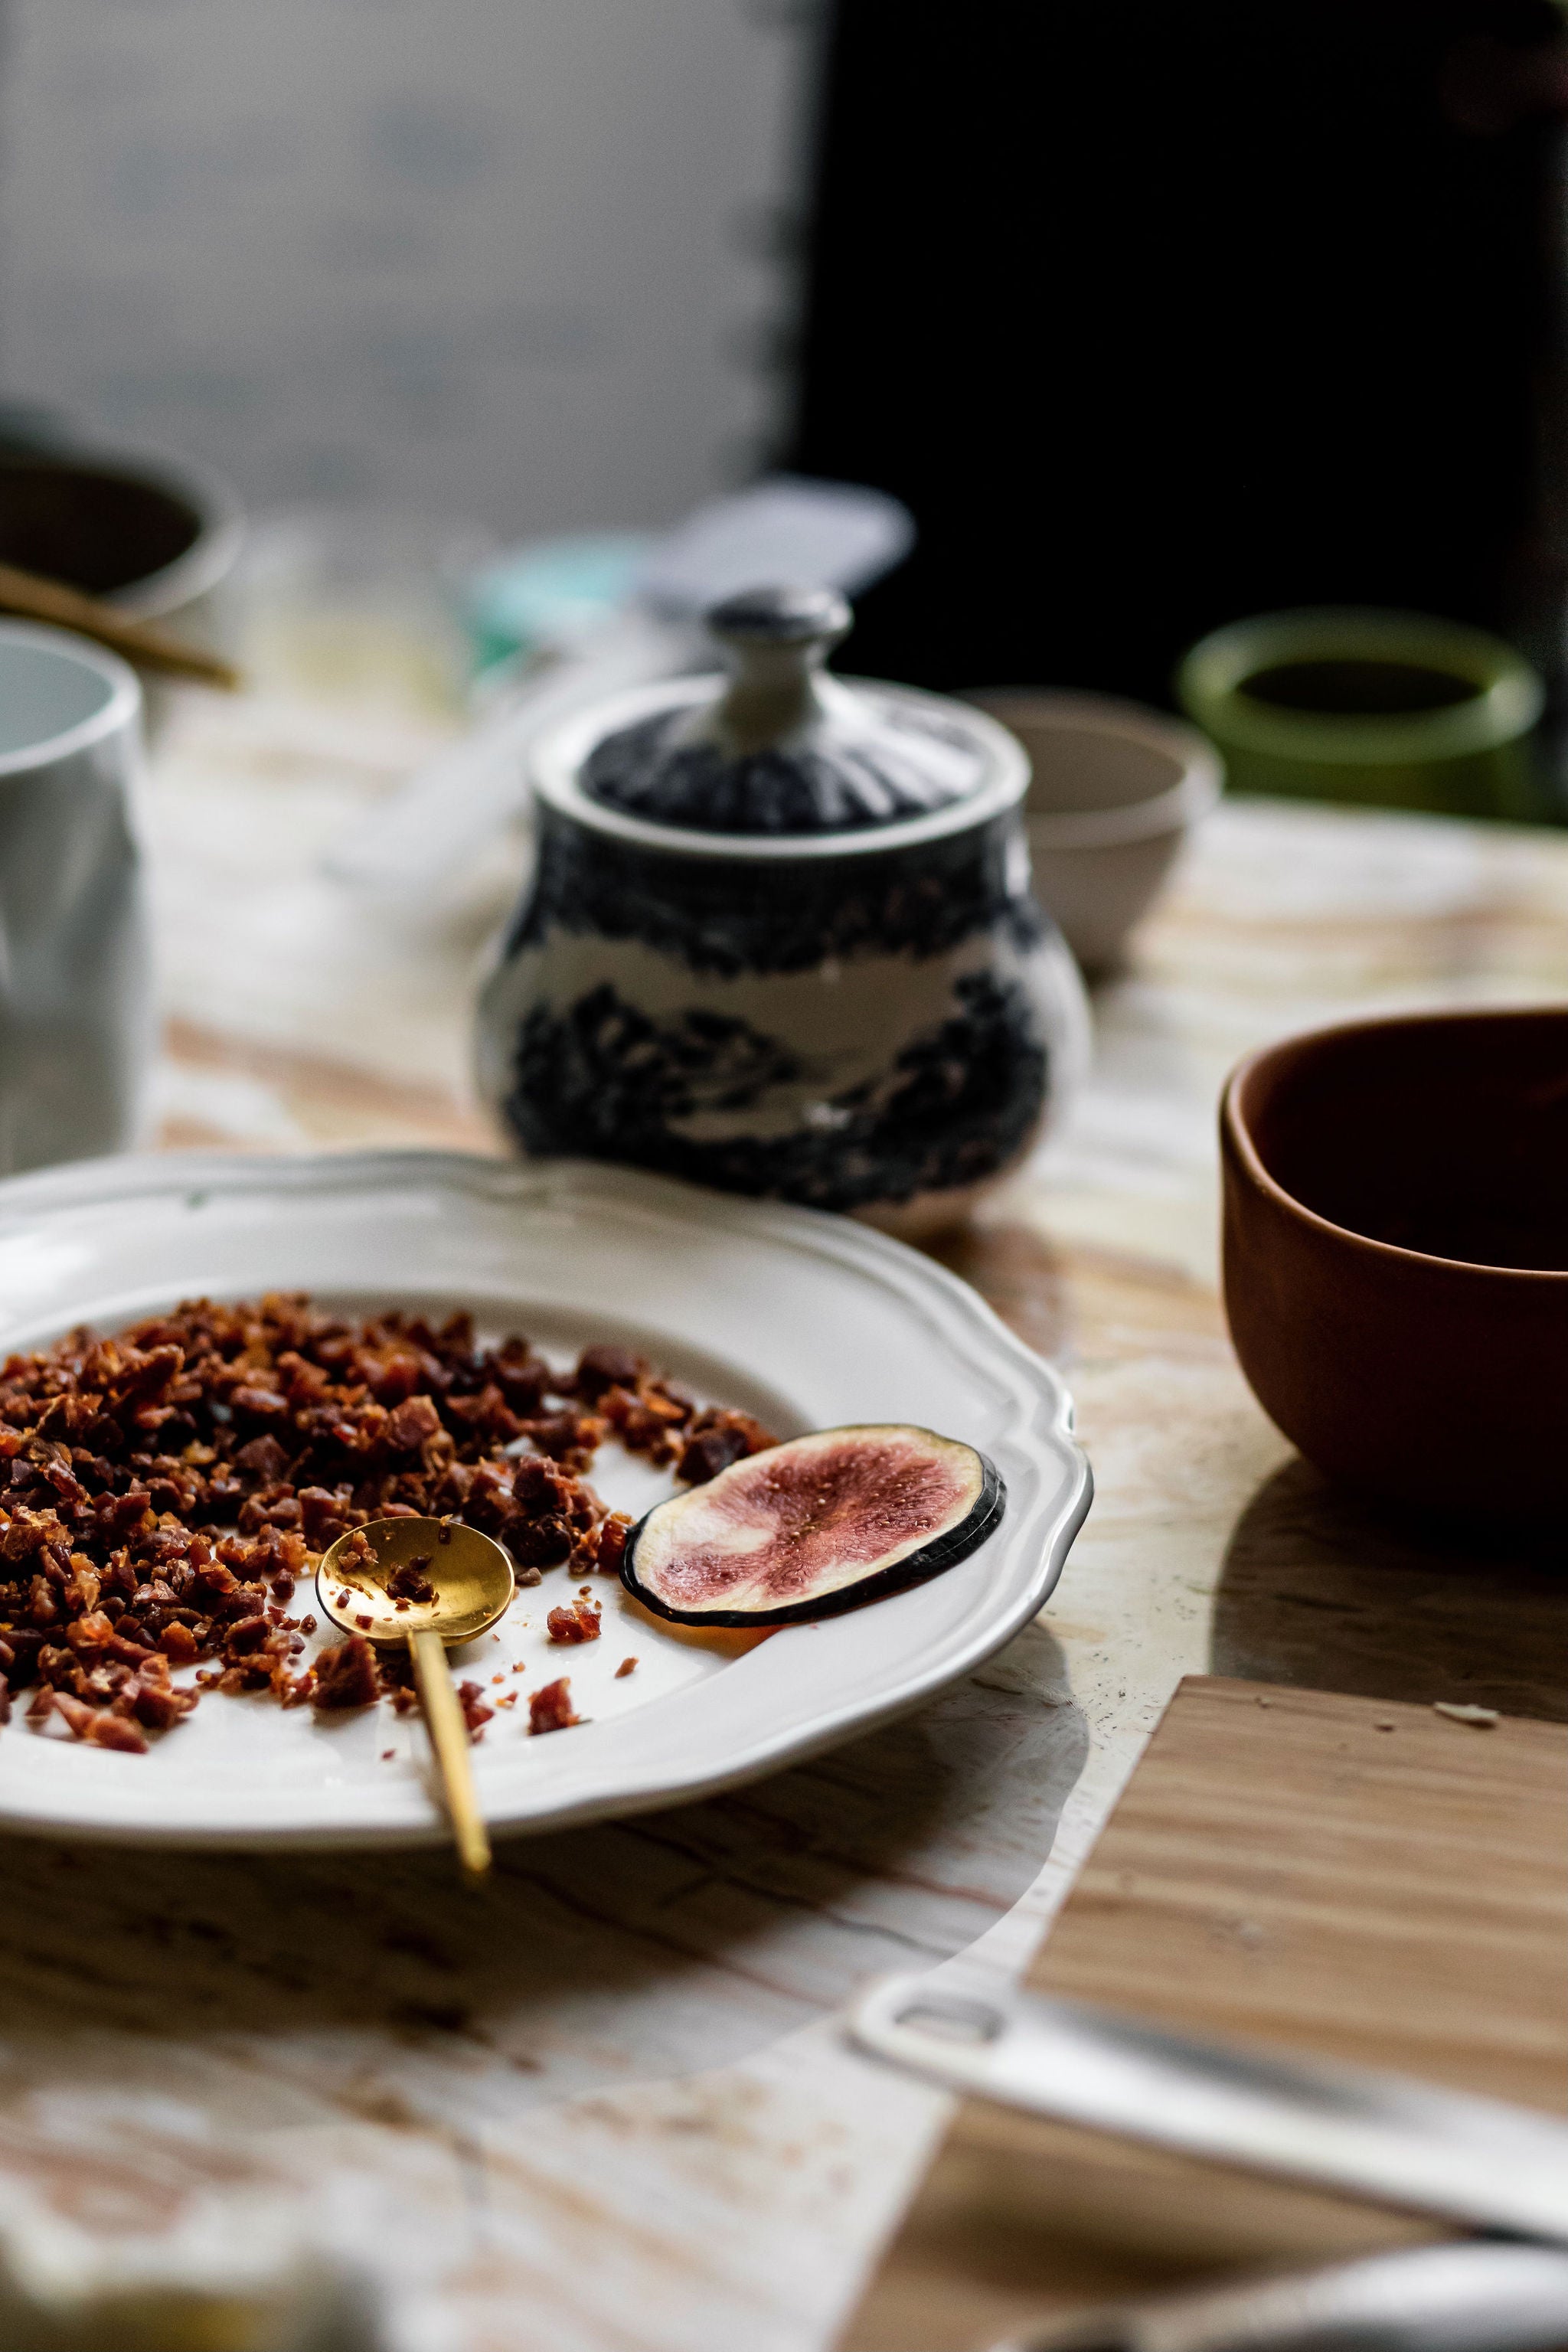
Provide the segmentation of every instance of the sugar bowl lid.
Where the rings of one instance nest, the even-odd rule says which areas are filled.
[[[997,782],[997,730],[979,713],[938,696],[826,675],[824,662],[852,625],[849,605],[831,589],[771,586],[733,596],[709,611],[705,622],[729,662],[728,680],[675,680],[630,721],[598,735],[577,772],[579,789],[589,803],[646,824],[713,835],[791,837],[853,834],[927,818],[970,802]]]

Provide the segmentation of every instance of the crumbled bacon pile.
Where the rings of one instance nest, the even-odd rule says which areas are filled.
[[[358,1635],[300,1666],[314,1617],[288,1612],[297,1584],[337,1537],[379,1517],[427,1516],[462,1519],[507,1546],[524,1585],[563,1562],[574,1573],[618,1571],[629,1521],[607,1510],[582,1476],[607,1435],[693,1484],[773,1440],[748,1415],[697,1408],[625,1349],[590,1347],[572,1373],[559,1374],[521,1338],[480,1348],[466,1315],[440,1326],[392,1314],[356,1327],[313,1310],[305,1297],[271,1296],[257,1306],[192,1302],[105,1341],[85,1330],[0,1369],[0,1717],[8,1718],[13,1691],[34,1685],[29,1717],[52,1717],[79,1740],[138,1752],[196,1705],[198,1690],[174,1688],[170,1666],[210,1661],[197,1685],[340,1709],[407,1693],[405,1675]],[[563,1681],[533,1694],[530,1727],[554,1730],[577,1720]],[[550,1615],[552,1640],[595,1639],[598,1614],[582,1601]],[[463,1688],[471,1730],[491,1714],[475,1684]],[[424,1559],[409,1565],[407,1598],[422,1598]]]

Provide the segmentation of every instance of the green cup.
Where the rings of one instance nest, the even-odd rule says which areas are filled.
[[[1177,669],[1175,686],[1183,709],[1219,746],[1232,791],[1407,808],[1466,816],[1528,821],[1544,814],[1528,741],[1545,701],[1540,676],[1510,646],[1485,632],[1436,617],[1392,611],[1326,608],[1259,616],[1219,629],[1193,646]]]

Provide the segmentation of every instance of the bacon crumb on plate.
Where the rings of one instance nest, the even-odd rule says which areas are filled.
[[[493,1717],[495,1709],[485,1701],[481,1685],[477,1681],[466,1680],[458,1685],[458,1694],[471,1742],[482,1736],[482,1727]]]
[[[530,1734],[542,1734],[578,1725],[583,1719],[575,1712],[571,1703],[569,1679],[563,1677],[546,1685],[531,1696],[530,1702]]]
[[[773,1445],[777,1441],[757,1420],[742,1412],[723,1408],[710,1408],[696,1415],[678,1458],[676,1475],[682,1483],[694,1486],[707,1483],[731,1464]]]
[[[579,1599],[569,1606],[550,1610],[547,1618],[548,1638],[552,1644],[574,1644],[600,1639],[602,1628],[599,1612],[591,1602]]]
[[[355,1634],[321,1653],[316,1663],[312,1701],[318,1710],[355,1708],[369,1705],[381,1694],[374,1650],[363,1634]]]

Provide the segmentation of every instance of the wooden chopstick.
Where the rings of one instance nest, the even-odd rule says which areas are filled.
[[[228,662],[169,633],[157,625],[121,614],[113,606],[58,582],[0,562],[0,612],[56,625],[89,637],[142,667],[231,690],[239,689],[242,675]]]

